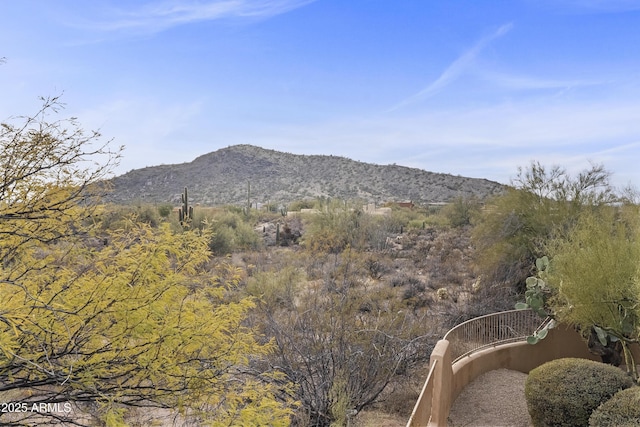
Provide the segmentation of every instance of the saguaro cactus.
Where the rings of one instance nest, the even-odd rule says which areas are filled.
[[[180,224],[184,227],[189,227],[193,219],[194,212],[193,207],[188,205],[188,190],[186,186],[184,189],[184,193],[181,195],[182,205],[178,212]]]
[[[251,206],[251,190],[250,181],[248,181],[247,184],[247,200],[246,215],[248,215],[250,214]]]

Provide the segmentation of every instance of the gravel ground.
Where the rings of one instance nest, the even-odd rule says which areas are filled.
[[[511,370],[501,369],[485,373],[466,386],[462,393],[457,398],[450,412],[448,426],[453,427],[528,427],[532,426],[524,395],[524,385],[527,374]]]

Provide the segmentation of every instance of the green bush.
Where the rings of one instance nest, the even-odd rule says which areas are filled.
[[[620,369],[613,366],[585,359],[566,358],[555,360],[542,365],[530,372],[525,384],[525,396],[534,427],[566,426],[571,427],[588,426],[590,414],[602,403],[606,401],[619,391],[633,386],[633,381],[627,374]]]
[[[409,229],[422,229],[426,228],[426,224],[427,224],[426,218],[424,219],[413,219],[408,222],[407,227]]]
[[[162,218],[168,218],[169,216],[173,211],[173,205],[171,204],[162,204],[157,207],[158,213]]]
[[[127,205],[105,205],[101,215],[93,218],[102,230],[114,230],[126,228],[134,222],[141,223],[145,223],[153,227],[158,227],[162,220],[156,208],[152,205],[145,204],[137,206]]]
[[[589,427],[640,427],[640,387],[633,387],[621,391],[617,393],[610,399],[599,406],[592,414],[589,420]]]
[[[223,256],[232,253],[234,249],[234,234],[233,229],[225,225],[220,225],[214,228],[214,232],[211,238],[209,245],[210,250],[217,256]]]
[[[441,215],[447,218],[451,226],[455,228],[471,225],[473,220],[480,212],[480,202],[473,197],[465,198],[459,196],[453,202],[447,205],[442,208]]]

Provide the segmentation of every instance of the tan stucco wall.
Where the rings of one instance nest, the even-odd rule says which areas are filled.
[[[549,331],[548,337],[534,345],[524,342],[519,342],[500,345],[482,350],[465,357],[452,365],[451,360],[451,350],[448,341],[442,340],[437,343],[431,355],[431,363],[438,359],[438,364],[434,372],[434,382],[431,412],[431,420],[427,425],[428,414],[418,414],[409,422],[408,426],[446,427],[449,413],[453,403],[465,387],[477,377],[492,370],[501,369],[515,370],[526,373],[548,361],[566,357],[574,357],[600,361],[599,357],[589,352],[587,345],[580,335],[573,328],[561,325]],[[632,349],[636,362],[640,362],[640,346],[634,345]]]
[[[429,416],[422,415],[419,422],[412,422],[412,426],[446,427],[448,414],[454,401],[466,386],[472,381],[484,373],[497,369],[509,369],[526,373],[544,363],[565,357],[575,357],[599,361],[600,357],[590,353],[586,344],[580,335],[573,328],[560,325],[550,331],[545,339],[534,345],[521,342],[500,345],[475,352],[459,360],[455,364],[451,365],[451,352],[448,341],[440,340],[431,354],[431,360],[438,360],[438,366],[436,371],[431,410],[431,421],[427,424],[426,420]],[[640,361],[640,347],[636,346],[633,350],[636,361]]]
[[[516,370],[525,373],[551,360],[567,357],[575,357],[600,361],[599,357],[590,353],[585,343],[577,332],[570,328],[559,326],[549,331],[548,337],[533,346],[525,342],[520,342],[501,345],[476,352],[456,362],[452,367],[453,375],[451,390],[451,398],[453,402],[464,388],[468,384],[479,376],[492,370],[501,369]]]
[[[444,419],[445,426],[453,401],[451,398],[452,394],[453,379],[452,372],[452,362],[450,346],[448,341],[444,340],[440,340],[436,345],[431,355],[430,364],[437,359],[438,363],[435,371],[433,395],[432,399],[431,420],[430,426],[436,419],[440,426]],[[422,423],[418,423],[413,426],[422,426],[427,425]]]

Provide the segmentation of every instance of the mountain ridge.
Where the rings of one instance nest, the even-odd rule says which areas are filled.
[[[247,187],[250,182],[252,203],[285,203],[306,198],[327,197],[345,199],[358,199],[376,203],[411,200],[417,203],[429,203],[448,202],[459,196],[473,196],[483,199],[504,189],[504,185],[485,179],[461,177],[397,165],[380,165],[362,162],[335,155],[304,155],[287,153],[246,144],[230,146],[196,157],[193,161],[179,164],[152,166],[130,171],[111,180],[114,190],[107,200],[116,203],[148,202],[155,203],[177,203],[184,188],[188,187],[191,200],[204,205],[247,204]]]

